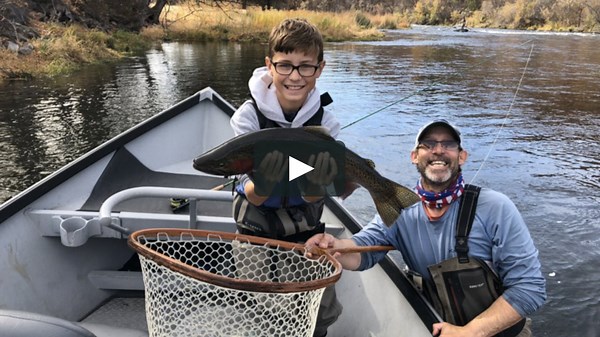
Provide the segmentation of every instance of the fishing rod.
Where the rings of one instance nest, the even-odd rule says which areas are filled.
[[[439,83],[435,82],[434,82],[422,89],[418,90],[391,103],[370,113],[365,115],[354,121],[340,128],[344,129],[357,123],[388,108],[411,97],[416,95],[422,92],[427,90],[437,84]]]

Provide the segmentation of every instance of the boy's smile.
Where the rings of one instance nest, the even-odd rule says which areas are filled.
[[[294,114],[301,108],[310,93],[315,87],[317,79],[320,75],[325,63],[323,60],[320,64],[316,55],[309,55],[299,51],[295,51],[290,53],[276,52],[271,59],[268,56],[265,60],[266,65],[273,79],[273,85],[275,85],[278,100],[284,113],[289,114]],[[276,65],[289,71],[290,66],[294,69],[287,75],[280,74],[276,69]],[[310,73],[315,70],[313,76],[303,76],[299,73]]]

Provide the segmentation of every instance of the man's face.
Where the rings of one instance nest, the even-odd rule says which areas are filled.
[[[295,113],[300,109],[306,100],[309,94],[315,87],[317,78],[319,77],[325,64],[325,60],[319,63],[316,55],[310,55],[303,52],[296,52],[288,53],[276,52],[272,58],[266,57],[266,64],[273,79],[273,83],[276,89],[278,100],[282,108],[285,113]],[[314,72],[310,77],[306,75]],[[301,66],[293,70],[291,68]],[[300,73],[304,74],[303,77]]]
[[[460,168],[467,159],[467,152],[459,148],[452,134],[446,127],[440,126],[432,127],[421,139],[421,144],[415,150],[411,152],[411,158],[422,178],[422,184],[425,189],[436,192],[440,192],[446,189],[457,178],[460,173]]]

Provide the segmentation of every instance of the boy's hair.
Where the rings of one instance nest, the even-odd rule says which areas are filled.
[[[319,62],[323,61],[323,38],[317,27],[310,23],[306,20],[301,18],[285,19],[277,26],[273,28],[269,37],[269,56],[271,59],[276,52],[290,53],[297,51],[307,54],[315,53]]]

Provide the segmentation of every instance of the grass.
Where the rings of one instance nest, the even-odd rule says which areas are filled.
[[[379,40],[385,35],[379,29],[408,27],[408,21],[403,17],[398,15],[374,16],[353,11],[333,14],[327,12],[262,10],[258,8],[243,9],[235,8],[220,9],[209,7],[198,7],[192,2],[168,7],[163,13],[161,25],[144,28],[139,34],[120,31],[116,31],[109,34],[101,31],[87,29],[77,25],[64,26],[57,24],[38,23],[37,27],[41,30],[41,38],[31,41],[35,51],[29,56],[18,56],[4,49],[0,50],[0,79],[26,79],[44,76],[53,76],[74,71],[88,64],[116,61],[123,57],[149,49],[153,44],[165,41],[182,41],[186,42],[209,41],[265,42],[272,28],[283,19],[291,17],[303,17],[316,25],[321,31],[326,41],[369,40]]]
[[[289,11],[270,10],[265,12],[259,8],[240,9],[232,8],[226,9],[193,7],[189,4],[170,6],[161,19],[163,23],[163,37],[171,40],[186,41],[218,40],[227,41],[266,41],[272,28],[285,18],[296,17],[306,18],[320,29],[325,41],[368,40],[382,39],[383,35],[375,25],[363,25],[364,20],[369,20],[368,15],[358,12],[346,12],[333,14],[325,12],[317,12],[301,10]],[[142,34],[157,35],[157,26],[145,30]],[[402,23],[397,23],[398,27]]]
[[[292,11],[274,10],[263,11],[258,7],[243,9],[236,7],[221,8],[197,5],[195,1],[189,1],[166,7],[162,14],[160,25],[145,28],[138,34],[120,31],[116,31],[109,34],[101,31],[86,29],[78,25],[66,26],[39,22],[35,24],[41,31],[41,37],[31,42],[35,48],[34,52],[27,56],[18,56],[4,49],[0,49],[0,80],[8,78],[30,78],[68,73],[88,64],[114,61],[131,54],[145,51],[155,44],[164,41],[178,41],[189,42],[212,41],[266,42],[271,29],[283,19],[293,17],[304,17],[319,28],[325,40],[331,42],[339,41],[378,40],[384,37],[383,29],[399,29],[409,27],[412,22],[435,24],[436,16],[447,17],[446,21],[459,22],[463,14],[456,11],[444,13],[439,1],[418,2],[411,12],[375,15],[356,11],[349,11],[337,13],[296,10]],[[514,0],[516,2],[497,8],[482,6],[482,10],[474,11],[467,19],[467,25],[471,27],[485,27],[518,28],[522,22],[527,22],[529,7],[527,0]],[[527,29],[571,31],[577,29],[569,25],[563,25],[547,20],[544,25],[527,26]],[[587,22],[592,19],[586,18],[586,25],[594,27],[594,22]]]
[[[45,76],[53,76],[72,72],[87,64],[115,61],[126,55],[147,49],[151,46],[152,41],[145,37],[136,34],[124,32],[117,32],[110,34],[96,30],[86,29],[77,25],[65,26],[57,24],[40,24],[41,30],[41,37],[31,41],[35,51],[31,55],[22,56],[4,49],[0,49],[0,79],[27,79]]]

